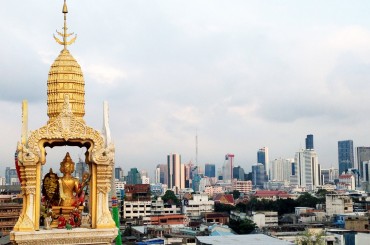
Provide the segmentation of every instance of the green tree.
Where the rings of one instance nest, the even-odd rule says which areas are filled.
[[[215,206],[215,212],[226,212],[230,214],[230,211],[237,209],[236,208],[235,206],[219,203],[215,203],[214,208]]]
[[[246,220],[230,220],[229,225],[229,227],[237,233],[240,234],[248,234],[255,230],[257,228],[256,224],[252,221],[248,219],[244,219]]]
[[[296,201],[297,201],[297,205],[301,207],[311,207],[315,208],[317,203],[319,203],[319,199],[311,195],[310,193],[306,192],[305,193],[298,197]]]
[[[238,199],[239,198],[241,193],[239,193],[241,192],[237,190],[233,190],[232,194],[234,199]]]
[[[173,204],[171,203],[178,205],[180,204],[180,201],[172,190],[167,190],[163,196],[162,195],[162,199],[165,203],[169,203]]]

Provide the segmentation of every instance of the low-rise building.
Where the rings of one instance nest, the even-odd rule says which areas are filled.
[[[242,193],[250,193],[248,192],[252,191],[252,181],[248,181],[234,180],[233,183],[233,189],[238,191]]]
[[[124,201],[123,206],[123,218],[128,219],[136,219],[146,217],[151,215],[151,202],[150,200],[148,201]]]
[[[153,215],[144,219],[146,221],[147,225],[185,225],[187,221],[186,216],[182,214],[168,214],[166,215]]]
[[[250,213],[245,213],[237,211],[231,211],[230,215],[230,219],[237,220],[243,220],[248,219],[252,221],[260,228],[262,228],[268,226],[277,226],[278,224],[278,212],[272,211],[253,211]]]
[[[286,199],[290,198],[290,196],[287,192],[283,191],[279,191],[263,190],[257,190],[253,196],[259,200],[265,199],[268,200],[276,201],[278,199]]]
[[[213,212],[211,213],[205,213],[205,222],[209,223],[213,223],[224,224],[224,225],[229,223],[229,214],[227,213],[217,212]]]
[[[262,228],[266,226],[277,226],[278,224],[278,212],[270,211],[254,211],[249,215],[246,217],[251,220],[260,228]]]
[[[338,214],[349,213],[353,212],[353,202],[351,197],[347,195],[339,194],[329,194],[327,195],[326,196],[326,214],[329,216],[333,216],[334,214]]]
[[[137,219],[152,215],[151,214],[151,203],[150,184],[133,184],[135,185],[125,184],[125,196],[123,204],[123,208],[122,217],[125,219]]]
[[[214,201],[208,199],[208,195],[206,194],[194,194],[190,200],[184,200],[183,210],[182,210],[185,215],[191,220],[201,219],[204,215],[206,213],[213,212],[214,210]]]
[[[354,231],[359,232],[370,232],[370,217],[368,216],[350,216],[345,218],[345,229]]]
[[[216,194],[213,199],[215,203],[218,203],[226,205],[230,205],[234,206],[235,205],[235,201],[232,194],[227,194],[221,193],[223,194]]]
[[[161,197],[157,197],[157,199],[156,200],[152,200],[151,205],[151,215],[157,215],[176,214],[181,214],[181,209],[180,207],[175,205],[175,204],[165,204]]]
[[[355,182],[355,176],[351,174],[343,174],[339,176],[338,188],[341,189],[350,190],[354,190],[356,189]]]

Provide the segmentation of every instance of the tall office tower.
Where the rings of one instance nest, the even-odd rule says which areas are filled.
[[[184,163],[185,177],[185,188],[191,188],[192,184],[192,181],[195,174],[197,174],[198,170],[198,167],[196,166],[190,161],[189,163],[185,164]]]
[[[243,168],[239,166],[235,167],[233,169],[233,178],[239,180],[244,181],[245,179],[245,172]]]
[[[82,180],[83,175],[85,172],[89,172],[89,168],[87,164],[83,161],[81,160],[83,159],[79,159],[79,163],[78,161],[75,166],[75,172],[74,170],[73,175],[76,179],[77,177],[81,182]]]
[[[288,159],[280,158],[272,161],[271,162],[271,173],[270,180],[279,181],[289,181],[291,175],[295,175],[293,174],[292,163],[295,161],[292,159]]]
[[[305,140],[306,150],[313,150],[314,148],[314,143],[313,136],[314,135],[311,134],[307,135],[307,136]]]
[[[317,153],[313,150],[309,150],[301,149],[300,151],[296,152],[295,158],[295,162],[297,165],[297,184],[298,186],[307,188],[309,190],[314,190],[317,185],[318,187],[321,183],[320,173],[321,171],[320,166],[318,163],[318,158]]]
[[[142,182],[140,173],[137,168],[131,168],[129,172],[128,170],[128,174],[126,179],[126,183],[129,184],[141,184]]]
[[[364,162],[369,161],[370,159],[370,147],[358,147],[356,148],[357,160],[357,167],[359,170],[361,179],[364,179]]]
[[[354,160],[353,141],[351,140],[345,140],[343,141],[338,141],[338,159],[339,173],[340,175],[344,172],[351,168],[354,168]]]
[[[156,170],[155,179],[156,183],[160,183],[168,185],[168,169],[167,164],[158,164]]]
[[[265,166],[265,170],[269,180],[270,178],[270,168],[269,163],[268,148],[266,147],[262,147],[264,148],[259,149],[257,153],[257,163],[261,163],[262,164]]]
[[[256,163],[258,164],[252,166],[252,183],[254,188],[263,188],[264,183],[268,181],[268,178],[265,170],[265,166],[263,164],[259,163]]]
[[[297,168],[298,164],[296,162],[292,162],[291,167],[291,175],[289,179],[290,183],[290,185],[294,186],[298,186],[299,185],[298,180],[298,170],[297,172],[298,166]]]
[[[157,165],[156,169],[155,167],[155,173],[154,174],[155,178],[154,176],[155,184],[161,183],[160,180],[160,168],[158,166],[160,165]]]
[[[225,160],[222,171],[223,173],[223,181],[227,182],[231,182],[233,178],[233,170],[234,158],[234,154],[231,154],[229,153],[225,155]]]
[[[170,153],[172,154],[167,155],[168,179],[168,188],[172,189],[170,188],[176,187],[180,189],[185,187],[185,168],[183,164],[181,164],[181,157],[179,154],[175,153]]]
[[[212,178],[212,177],[216,177],[215,166],[215,164],[205,164],[205,176]]]
[[[13,185],[17,183],[17,182],[19,183],[18,177],[16,169],[13,169],[9,167],[6,167],[5,173],[6,185]]]
[[[115,179],[121,180],[122,178],[123,180],[124,174],[124,173],[121,167],[116,167],[115,170]]]

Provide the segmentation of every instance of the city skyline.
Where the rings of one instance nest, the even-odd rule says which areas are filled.
[[[366,93],[370,76],[370,21],[366,10],[370,3],[363,1],[352,3],[341,1],[312,2],[307,3],[292,1],[277,3],[258,1],[236,1],[232,4],[221,1],[207,1],[200,3],[195,1],[177,2],[166,1],[136,2],[97,1],[92,4],[86,0],[69,2],[69,29],[79,35],[76,43],[70,47],[71,52],[80,64],[85,76],[86,88],[86,122],[99,130],[103,123],[103,100],[109,101],[112,137],[116,147],[116,165],[124,167],[125,171],[138,165],[142,169],[154,169],[157,164],[165,164],[168,152],[179,152],[184,162],[196,159],[195,136],[198,131],[198,163],[222,164],[225,152],[235,153],[235,166],[239,165],[248,171],[255,162],[255,154],[260,147],[268,146],[270,159],[294,157],[294,153],[305,145],[304,136],[313,134],[319,163],[323,168],[338,167],[337,141],[351,139],[355,146],[370,146],[370,133],[366,129],[370,119],[368,115],[370,100]],[[0,163],[4,166],[14,167],[14,154],[21,130],[21,101],[26,98],[29,102],[29,130],[35,130],[46,121],[46,85],[48,70],[61,49],[52,38],[54,30],[61,26],[60,3],[39,0],[28,2],[12,1],[5,2],[0,12],[2,19],[1,25],[0,52],[4,58],[0,61],[1,86],[0,107],[1,127]],[[48,163],[59,164],[68,148],[48,150]],[[77,148],[72,156],[75,163],[83,152]]]

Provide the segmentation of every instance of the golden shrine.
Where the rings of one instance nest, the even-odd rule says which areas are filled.
[[[110,138],[110,132],[108,120],[108,106],[104,103],[104,125],[102,133],[86,125],[83,118],[85,113],[84,84],[83,74],[79,65],[66,47],[75,41],[77,36],[73,36],[68,42],[73,33],[67,33],[67,16],[68,10],[65,0],[62,11],[64,15],[64,26],[62,32],[57,32],[61,39],[53,37],[59,44],[63,45],[63,49],[50,68],[47,84],[47,114],[49,119],[44,127],[28,132],[28,108],[27,101],[22,102],[22,128],[21,141],[17,144],[18,168],[23,198],[23,207],[19,218],[10,235],[12,241],[16,244],[110,244],[117,235],[118,230],[110,212],[108,196],[111,189],[112,173],[114,166],[114,146]],[[51,228],[46,229],[40,225],[42,190],[42,167],[46,162],[46,147],[54,148],[59,146],[69,146],[86,147],[85,162],[90,169],[88,184],[90,189],[88,198],[90,223],[86,226],[77,228],[71,230]],[[66,188],[76,188],[73,192],[78,192],[78,184],[70,175],[73,170],[65,170],[73,163],[68,154],[61,164],[61,172],[65,173],[61,179],[65,178],[67,184],[60,183]],[[53,206],[53,210],[59,209],[64,212],[72,205],[71,199],[65,198],[59,204]],[[72,189],[66,193],[71,197]],[[50,175],[54,176],[51,170]]]

